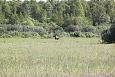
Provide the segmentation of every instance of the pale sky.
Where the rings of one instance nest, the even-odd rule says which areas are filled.
[[[48,1],[46,0],[35,0],[38,1]],[[6,0],[9,1],[13,1],[11,0]],[[85,0],[88,1],[90,0]],[[23,1],[25,0],[21,0]]]

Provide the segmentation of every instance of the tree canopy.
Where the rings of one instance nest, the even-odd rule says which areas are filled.
[[[65,19],[69,19],[72,25],[73,23],[72,23],[73,19],[82,18],[84,19],[83,22],[88,20],[85,20],[86,19],[87,19],[91,20],[87,22],[94,22],[90,25],[94,25],[94,26],[98,25],[102,23],[111,23],[115,17],[115,4],[114,0],[93,0],[89,1],[81,0],[64,0],[60,1],[56,0],[48,0],[47,2],[39,1],[41,2],[36,2],[36,0],[29,0],[31,1],[26,0],[23,2],[19,0],[5,1],[1,0],[0,3],[0,15],[3,15],[0,18],[2,24],[23,24],[22,17],[26,22],[26,17],[30,17],[34,20],[36,20],[40,22],[54,22],[60,26],[67,26],[70,24],[64,24],[64,22],[68,21]],[[6,20],[7,20],[7,22],[3,21]],[[9,20],[11,19],[12,21]],[[76,23],[77,21],[74,22]]]
[[[50,24],[53,23],[57,26],[62,28],[65,32],[66,31],[72,32],[78,30],[77,26],[78,27],[80,28],[81,26],[86,28],[88,26],[99,26],[103,24],[109,24],[109,25],[112,24],[115,19],[115,1],[113,0],[93,0],[89,1],[81,0],[60,0],[62,1],[56,0],[47,0],[46,2],[42,1],[37,2],[36,0],[24,0],[26,1],[16,0],[8,1],[4,0],[0,0],[0,24],[4,24],[19,25],[37,26],[41,27],[42,26],[45,30],[50,30],[51,26]],[[82,29],[81,31],[83,31]],[[47,31],[49,32],[51,31]]]

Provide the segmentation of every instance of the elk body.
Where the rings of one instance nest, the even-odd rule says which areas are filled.
[[[59,37],[58,36],[54,36],[55,38],[55,40],[59,40]]]

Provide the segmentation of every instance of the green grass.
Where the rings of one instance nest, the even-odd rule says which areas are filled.
[[[99,44],[99,38],[61,38],[61,39],[57,41],[53,39],[44,39],[20,38],[0,38],[0,77],[82,77],[82,75],[85,77],[94,77],[95,74],[97,75],[95,77],[100,77],[98,76],[104,77],[108,77],[105,75],[109,75],[111,74],[113,76],[115,72],[115,45],[113,44]]]

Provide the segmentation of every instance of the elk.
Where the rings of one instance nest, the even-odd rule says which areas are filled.
[[[59,38],[56,34],[54,37],[55,37],[55,40],[59,40]]]

